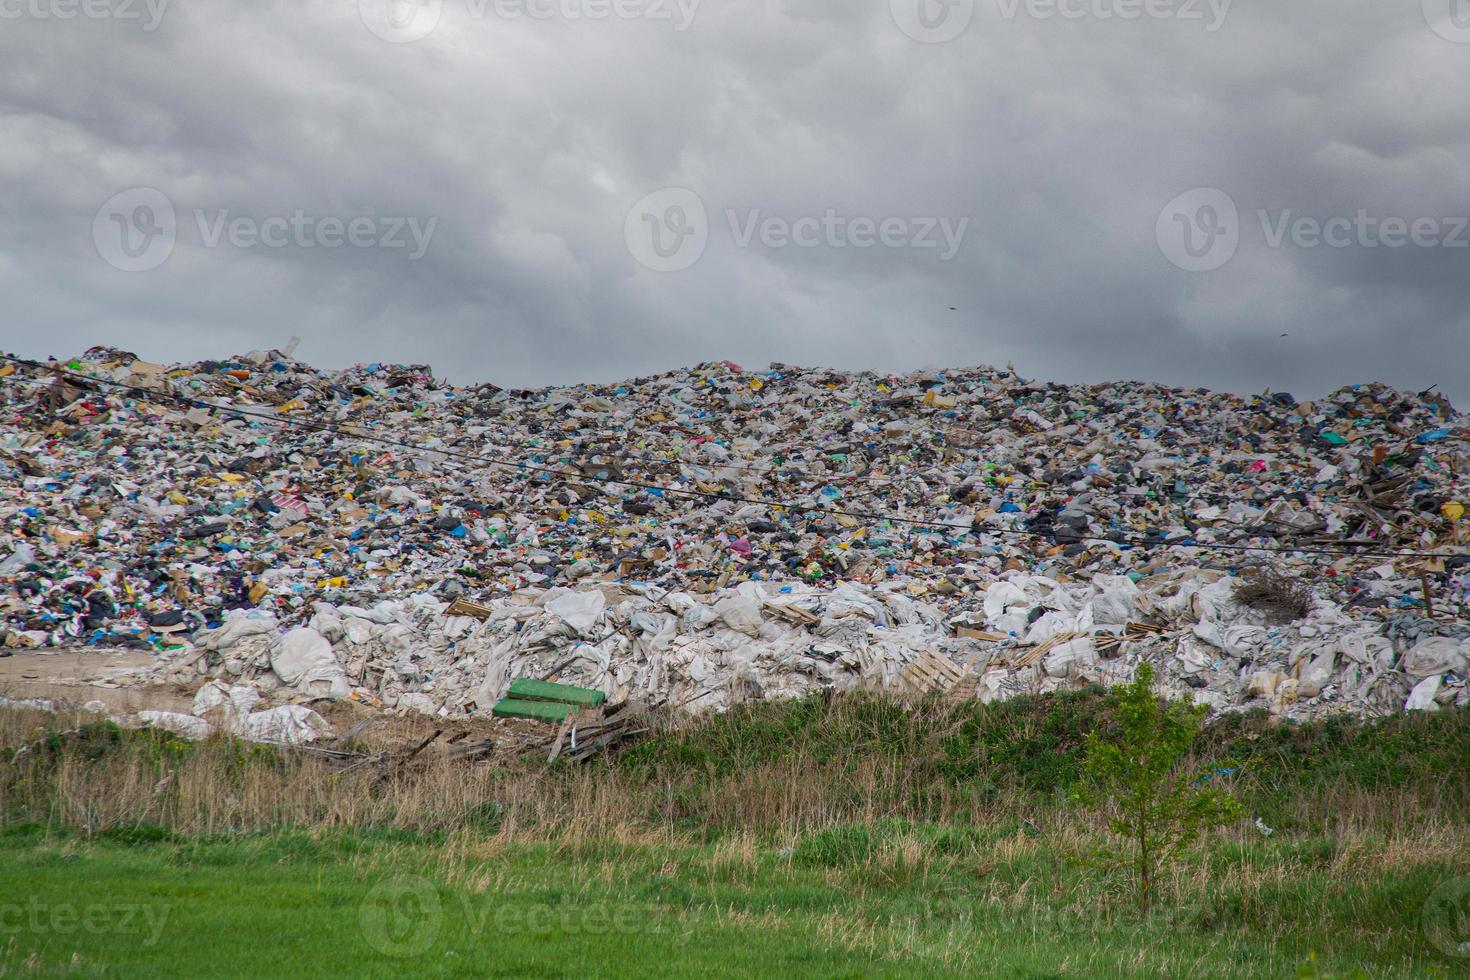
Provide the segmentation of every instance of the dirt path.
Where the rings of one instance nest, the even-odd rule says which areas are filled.
[[[92,700],[101,700],[112,713],[129,713],[143,709],[190,711],[192,701],[188,695],[171,687],[158,686],[148,687],[125,685],[128,675],[143,673],[157,663],[154,653],[133,650],[113,651],[89,649],[15,650],[12,656],[0,657],[0,696],[17,699],[36,697],[79,704]]]

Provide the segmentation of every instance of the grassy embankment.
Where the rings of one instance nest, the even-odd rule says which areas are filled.
[[[1313,953],[1322,975],[1461,976],[1470,965],[1454,945],[1470,937],[1443,917],[1470,869],[1470,711],[1293,727],[1237,716],[1211,726],[1196,752],[1243,799],[1252,818],[1196,844],[1163,881],[1163,902],[1145,919],[1132,909],[1126,874],[1098,857],[1106,836],[1095,818],[1067,804],[1085,732],[1106,721],[1099,697],[1090,693],[988,706],[932,704],[914,712],[872,697],[755,706],[647,740],[617,759],[576,767],[515,764],[469,768],[428,759],[403,771],[331,774],[314,759],[220,739],[194,746],[163,736],[18,712],[0,712],[0,975],[385,975],[628,976],[739,975],[1290,976]]]

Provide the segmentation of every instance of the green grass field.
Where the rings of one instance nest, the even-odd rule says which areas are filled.
[[[1447,840],[1430,854],[1400,854],[1386,841],[1215,844],[1197,849],[1167,884],[1165,906],[1145,919],[1132,909],[1121,877],[1075,863],[1071,852],[1086,842],[1041,828],[967,829],[898,824],[831,829],[778,844],[741,836],[706,845],[597,840],[523,843],[475,835],[278,833],[231,840],[175,840],[157,831],[111,832],[89,839],[28,826],[11,829],[0,848],[0,976],[504,976],[508,977],[779,976],[865,977],[992,976],[1295,976],[1315,953],[1311,976],[1465,976],[1470,963],[1436,948],[1445,938],[1423,914],[1463,864],[1465,844]]]
[[[754,705],[646,739],[627,752],[581,765],[546,765],[544,755],[472,765],[424,754],[411,765],[334,772],[316,757],[221,739],[197,743],[78,718],[0,711],[0,976],[932,977],[1470,977],[1470,710],[1292,726],[1259,715],[1224,717],[1201,734],[1189,764],[1240,797],[1247,817],[1196,841],[1162,877],[1155,911],[1139,914],[1128,872],[1104,859],[1105,823],[1071,801],[1086,733],[1109,723],[1102,697],[1095,692],[984,705],[930,703],[911,708],[866,696]],[[406,719],[392,737],[417,745],[427,721]]]

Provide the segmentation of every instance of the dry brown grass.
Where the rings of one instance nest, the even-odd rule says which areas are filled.
[[[192,745],[171,739],[127,739],[122,747],[90,757],[84,746],[64,736],[54,752],[33,748],[12,764],[13,750],[55,729],[73,729],[85,720],[80,714],[0,710],[0,822],[36,821],[93,832],[115,827],[160,826],[184,835],[254,832],[283,828],[332,830],[390,828],[422,832],[470,832],[480,848],[495,848],[499,839],[551,840],[570,855],[612,842],[640,846],[713,832],[719,840],[719,874],[736,874],[753,859],[753,835],[787,837],[844,824],[872,825],[897,819],[974,826],[1021,820],[1049,839],[1101,830],[1096,818],[1047,797],[1008,792],[981,798],[952,784],[922,780],[901,756],[818,762],[799,753],[719,775],[650,776],[597,761],[577,767],[547,767],[539,757],[488,764],[466,764],[428,752],[406,767],[371,766],[339,773],[313,755],[261,748],[224,738]],[[1348,840],[1408,833],[1417,841],[1440,824],[1463,827],[1465,815],[1437,814],[1419,791],[1332,787],[1297,795],[1285,804],[1291,824]],[[872,869],[875,876],[901,880],[929,861],[918,841],[889,842]],[[433,729],[427,720],[399,720],[370,734],[366,748],[417,740]],[[1006,861],[1032,844],[1022,835],[997,845],[989,859]],[[1248,836],[1257,833],[1247,822],[1232,833]],[[1351,853],[1339,853],[1340,863],[1357,860]]]

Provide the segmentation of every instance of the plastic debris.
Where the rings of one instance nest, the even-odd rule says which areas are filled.
[[[188,365],[152,365],[113,348],[94,348],[59,372],[23,365],[0,380],[0,641],[6,647],[134,647],[158,653],[149,682],[222,685],[201,710],[235,731],[257,712],[234,705],[230,691],[246,685],[268,703],[342,699],[441,716],[489,712],[517,678],[547,678],[600,691],[611,704],[642,697],[707,712],[746,700],[856,688],[994,698],[1124,681],[1147,658],[1167,689],[1220,711],[1259,707],[1293,718],[1465,704],[1470,553],[1462,539],[1470,422],[1438,395],[1356,384],[1309,402],[1279,392],[1248,397],[1140,383],[1049,385],[991,367],[892,375],[775,366],[756,372],[721,361],[616,384],[523,390],[445,385],[426,366],[369,364],[326,373],[275,350]],[[1238,572],[1269,566],[1302,591],[1271,604],[1237,596]]]

